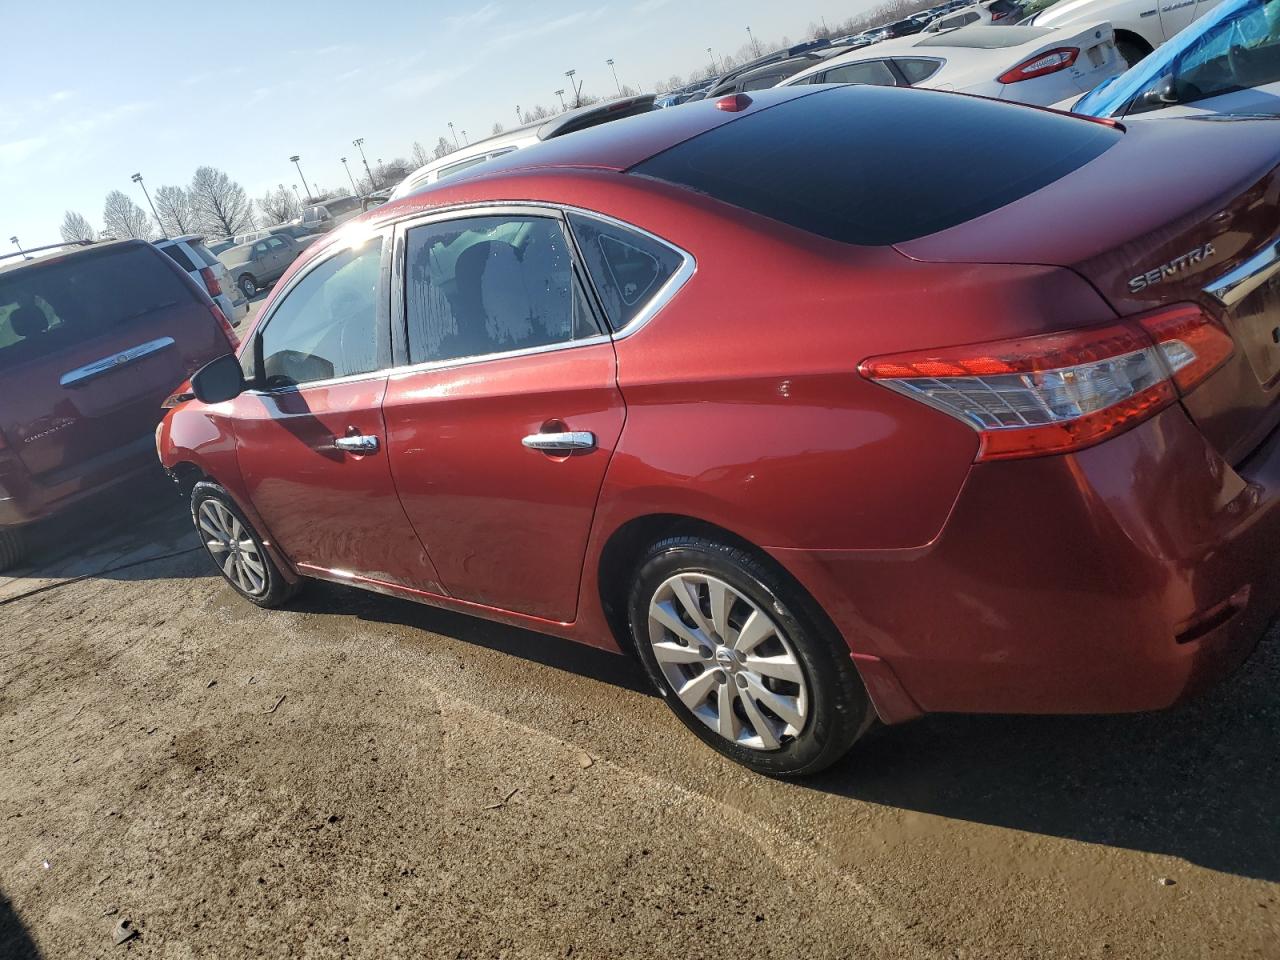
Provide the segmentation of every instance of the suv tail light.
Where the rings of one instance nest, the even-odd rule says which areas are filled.
[[[210,306],[214,317],[229,342],[232,350],[238,349],[240,345],[240,340],[235,331],[233,326],[217,304]]]
[[[200,274],[211,298],[222,295],[222,290],[219,281],[211,267],[206,266],[200,269]]]
[[[1234,349],[1230,336],[1197,306],[1181,305],[1108,327],[868,359],[858,367],[863,376],[968,423],[981,437],[977,460],[1011,459],[1062,453],[1086,448],[1133,426],[1171,404],[1219,367]]]
[[[1010,84],[1054,73],[1072,66],[1081,51],[1076,47],[1062,47],[1046,51],[1024,61],[999,76],[996,81],[1003,84]]]

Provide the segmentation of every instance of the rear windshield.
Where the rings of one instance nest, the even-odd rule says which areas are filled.
[[[888,245],[925,236],[989,213],[1060,179],[1102,154],[1123,136],[1120,129],[1063,115],[985,99],[931,91],[854,85],[826,89],[726,123],[636,165],[628,171],[692,189],[716,199],[830,239],[856,245]]]
[[[360,208],[360,202],[358,198],[351,197],[326,200],[324,206],[332,216],[340,215]]]
[[[0,275],[0,368],[51,354],[79,342],[107,334],[157,310],[194,300],[194,294],[157,250],[149,246],[127,246],[112,250],[79,255],[61,262],[20,268]]]

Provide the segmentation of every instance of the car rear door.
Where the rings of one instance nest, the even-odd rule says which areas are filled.
[[[574,619],[586,545],[602,480],[622,427],[625,408],[617,386],[615,352],[584,289],[561,216],[555,211],[523,208],[475,210],[410,222],[397,228],[397,303],[392,312],[404,322],[402,350],[411,367],[391,377],[383,407],[392,472],[404,507],[451,597],[562,623]]]
[[[315,576],[435,590],[437,577],[401,508],[391,479],[381,408],[390,360],[385,273],[389,240],[378,234],[359,246],[338,249],[308,265],[275,302],[244,355],[253,387],[229,403],[240,469],[250,500],[278,545],[294,563]]]
[[[84,475],[150,449],[164,398],[202,364],[229,351],[229,344],[206,302],[173,261],[148,243],[133,241],[80,251],[0,273],[0,433],[35,479],[49,486]]]

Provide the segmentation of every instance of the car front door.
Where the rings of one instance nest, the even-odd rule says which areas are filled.
[[[560,214],[547,209],[496,209],[411,222],[398,228],[394,316],[402,319],[406,370],[392,375],[384,404],[391,469],[404,506],[451,597],[562,623],[574,620],[585,549],[601,484],[624,419],[614,349],[585,293]]]
[[[438,580],[421,544],[405,518],[391,478],[381,409],[391,360],[386,275],[390,238],[378,235],[357,246],[337,249],[302,272],[281,295],[245,355],[246,375],[254,387],[232,401],[239,466],[250,500],[279,547],[303,572],[326,578],[438,591]]]

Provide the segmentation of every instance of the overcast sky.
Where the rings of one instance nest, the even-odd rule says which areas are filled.
[[[64,210],[77,210],[100,227],[104,194],[115,188],[146,204],[130,175],[142,171],[148,187],[188,183],[196,165],[207,164],[224,169],[255,198],[280,183],[299,183],[289,156],[298,153],[307,179],[331,187],[347,182],[339,157],[358,158],[351,139],[362,136],[369,163],[409,155],[414,139],[431,149],[451,121],[473,139],[489,133],[495,120],[514,126],[517,107],[554,103],[566,69],[575,68],[586,92],[604,95],[617,91],[605,59],[614,58],[621,82],[651,90],[656,80],[702,67],[708,45],[720,56],[746,43],[748,25],[761,40],[802,37],[810,21],[846,19],[875,4],[870,0],[797,0],[644,0],[588,3],[583,0],[503,0],[443,3],[430,0],[307,2],[220,0],[209,5],[146,0],[22,2],[0,0],[5,46],[0,105],[0,245],[16,234],[25,247],[56,242]]]

